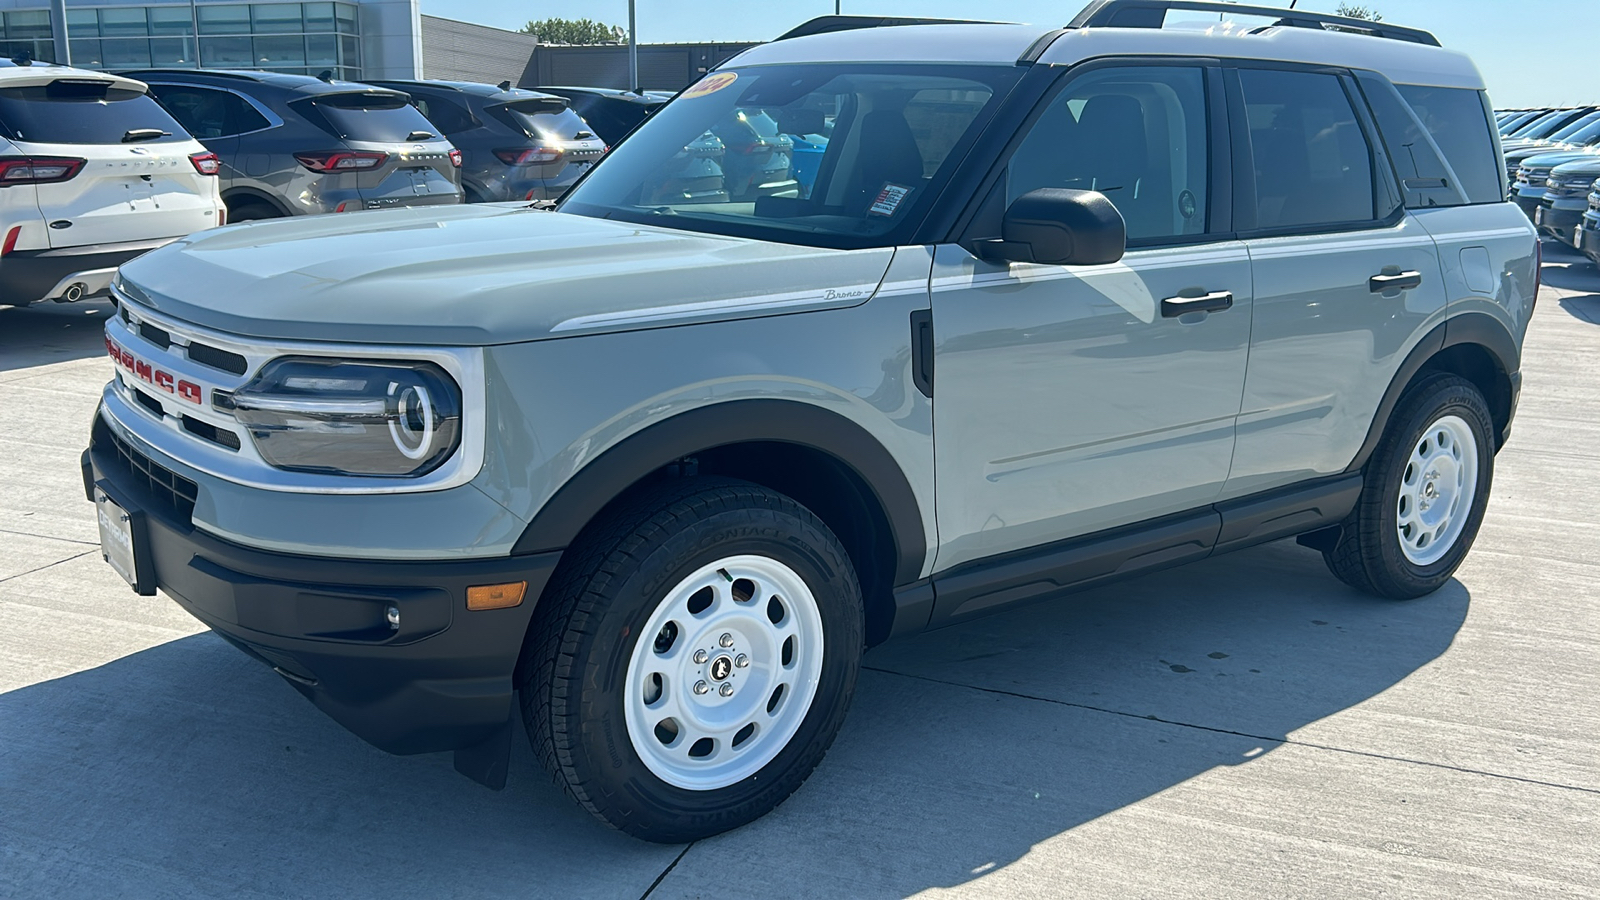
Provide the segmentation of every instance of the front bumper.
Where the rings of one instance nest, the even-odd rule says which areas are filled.
[[[105,291],[117,266],[177,239],[166,238],[160,240],[12,252],[0,258],[0,304],[27,305],[37,301],[55,299],[63,295],[67,288],[75,284],[83,284],[85,297]]]
[[[503,733],[512,715],[513,673],[533,609],[561,554],[557,553],[457,561],[376,561],[297,556],[252,549],[212,537],[190,525],[195,486],[115,435],[97,414],[89,447],[82,456],[84,486],[91,500],[97,487],[133,515],[136,544],[144,549],[153,584],[222,637],[271,668],[341,725],[384,751],[403,754],[470,748]],[[511,609],[469,611],[465,605],[468,586],[527,581],[524,603]],[[391,605],[399,610],[400,628],[392,631],[386,616]]]
[[[1577,248],[1592,260],[1600,264],[1600,218],[1586,216],[1583,221],[1584,228],[1577,240]]]
[[[1548,234],[1558,237],[1565,243],[1571,243],[1574,227],[1580,223],[1587,208],[1587,197],[1564,199],[1553,202],[1547,195],[1534,214],[1534,222],[1539,229]]]

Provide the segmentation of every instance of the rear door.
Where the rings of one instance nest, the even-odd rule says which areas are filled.
[[[36,195],[51,247],[59,248],[176,237],[217,224],[218,192],[215,177],[200,174],[189,155],[201,150],[182,126],[142,91],[91,78],[59,78],[49,83],[0,89],[0,120],[19,150],[32,156],[80,161],[76,173],[63,180],[37,184]]]
[[[184,84],[151,83],[150,90],[168,112],[211,152],[217,154],[222,164],[221,175],[223,191],[236,186],[247,175],[240,161],[241,135],[258,132],[278,124],[242,96],[222,89]]]
[[[1224,499],[1344,472],[1361,447],[1383,395],[1410,349],[1445,316],[1446,299],[1433,237],[1403,208],[1392,170],[1375,135],[1354,80],[1348,73],[1323,69],[1244,67],[1228,71],[1237,165],[1235,215],[1251,259],[1255,293],[1254,319],[1236,448]]]

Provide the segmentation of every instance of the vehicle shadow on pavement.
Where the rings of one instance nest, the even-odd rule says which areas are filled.
[[[1446,651],[1466,616],[1470,598],[1458,581],[1417,602],[1393,603],[1362,596],[1328,577],[1315,553],[1282,542],[898,642],[870,652],[844,733],[807,785],[774,813],[748,827],[696,844],[651,896],[701,895],[708,884],[739,885],[735,895],[889,897],[963,883],[1023,858],[1032,847],[1213,769],[1262,759],[1296,730],[1375,696]],[[272,673],[207,633],[170,642],[97,667],[0,695],[0,892],[33,895],[557,896],[639,897],[682,849],[635,842],[598,824],[555,789],[519,738],[507,791],[492,793],[453,773],[448,754],[400,759],[369,747],[325,718]]]
[[[104,323],[115,307],[109,300],[101,299],[69,304],[43,303],[24,308],[0,306],[0,373],[97,356],[105,354]]]

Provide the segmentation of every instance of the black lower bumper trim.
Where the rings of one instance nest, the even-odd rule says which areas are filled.
[[[454,561],[330,559],[255,550],[212,537],[149,503],[148,488],[118,464],[114,449],[97,442],[86,455],[86,476],[112,496],[151,509],[142,531],[159,589],[228,641],[273,669],[336,721],[379,748],[401,754],[472,748],[495,738],[512,717],[513,673],[534,607],[561,553]],[[528,601],[512,609],[467,611],[468,586],[526,580]],[[391,609],[398,612],[399,627],[390,627]]]

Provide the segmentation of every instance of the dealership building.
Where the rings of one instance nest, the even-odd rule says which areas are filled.
[[[10,59],[24,52],[40,62],[68,61],[76,67],[114,71],[155,67],[252,69],[314,75],[327,71],[344,80],[433,78],[498,83],[507,79],[521,86],[556,84],[628,87],[625,46],[541,46],[535,36],[420,14],[418,0],[359,0],[355,2],[238,2],[234,0],[67,0],[65,49],[54,32],[49,0],[0,0],[0,55]],[[678,90],[749,44],[640,45],[640,86],[647,89]]]

